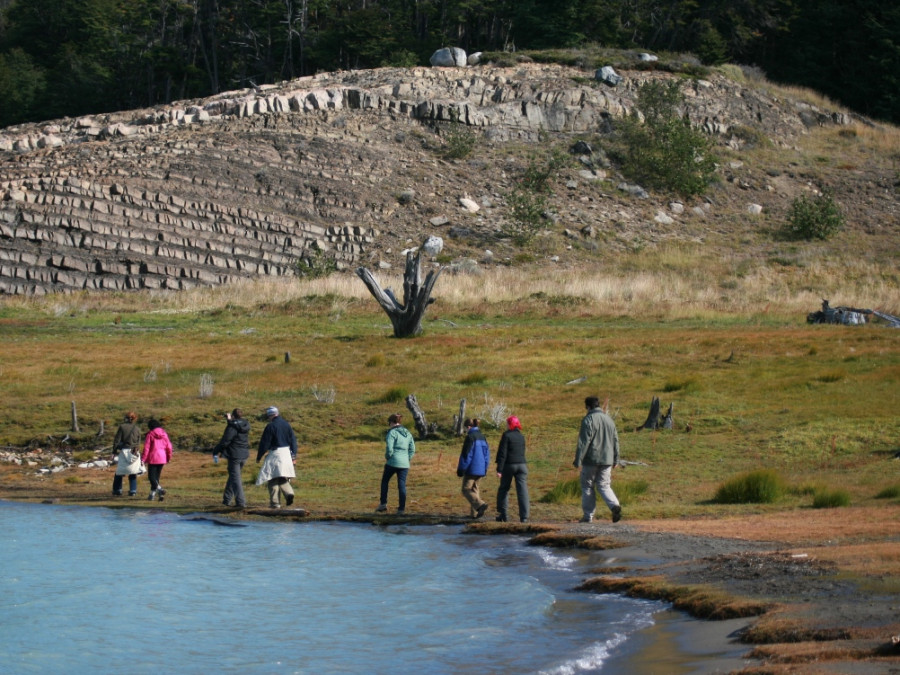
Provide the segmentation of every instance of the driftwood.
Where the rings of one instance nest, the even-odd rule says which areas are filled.
[[[807,314],[807,322],[813,324],[827,324],[858,325],[867,323],[871,315],[880,318],[893,327],[900,327],[900,318],[880,311],[843,306],[831,307],[828,299],[822,299],[822,310]]]
[[[414,419],[414,423],[420,439],[426,439],[429,433],[429,428],[426,422],[425,415],[418,404],[414,394],[411,394],[406,397],[406,405],[412,414]]]
[[[357,268],[356,273],[366,285],[370,292],[387,314],[393,326],[394,336],[400,338],[418,335],[421,331],[421,324],[426,308],[433,300],[430,296],[434,286],[443,268],[429,271],[423,284],[421,277],[421,251],[414,254],[410,250],[406,256],[406,261],[403,284],[403,302],[398,301],[391,289],[382,289],[370,271],[364,267]]]

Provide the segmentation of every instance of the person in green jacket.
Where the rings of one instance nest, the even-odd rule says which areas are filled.
[[[611,486],[611,473],[613,466],[617,465],[619,460],[619,441],[615,425],[611,417],[603,412],[597,397],[591,396],[585,399],[586,414],[581,423],[574,463],[574,468],[581,468],[580,481],[582,493],[582,504],[583,516],[580,522],[592,522],[596,505],[596,497],[598,493],[612,513],[612,522],[618,522],[621,518],[622,508]]]
[[[406,482],[411,460],[415,452],[415,444],[412,434],[400,424],[401,416],[398,412],[388,418],[389,429],[386,436],[385,462],[381,483],[380,502],[375,512],[383,512],[387,510],[388,490],[391,477],[396,474],[399,497],[399,507],[397,513],[402,515],[405,511],[407,494],[406,489]]]

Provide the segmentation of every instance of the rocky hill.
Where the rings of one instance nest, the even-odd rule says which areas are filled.
[[[530,159],[555,144],[571,149],[582,139],[571,166],[555,179],[548,237],[558,238],[556,262],[607,252],[674,239],[705,241],[716,235],[736,246],[763,223],[773,226],[793,197],[827,182],[843,205],[854,236],[871,237],[871,247],[895,259],[898,217],[896,172],[879,161],[844,166],[828,157],[809,171],[798,143],[814,129],[855,124],[849,114],[794,100],[718,75],[685,83],[689,119],[715,138],[722,153],[716,185],[708,197],[690,204],[631,186],[590,146],[608,124],[633,106],[637,87],[646,79],[675,76],[644,71],[623,72],[625,80],[613,88],[577,68],[524,62],[513,67],[427,68],[337,72],[155,108],[0,129],[0,294],[34,294],[81,289],[177,289],[225,283],[241,277],[294,275],[301,259],[316,261],[320,251],[346,269],[359,264],[384,268],[399,264],[401,252],[433,233],[446,241],[445,260],[466,256],[498,260],[514,255],[514,246],[497,236],[508,216],[506,198]],[[479,140],[469,156],[451,161],[442,152],[450,129],[464,125]],[[772,149],[749,158],[742,154],[765,141]]]

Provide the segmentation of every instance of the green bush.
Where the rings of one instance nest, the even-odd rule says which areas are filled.
[[[501,232],[519,246],[527,245],[543,228],[548,197],[552,192],[550,181],[569,161],[568,155],[557,148],[553,148],[547,156],[540,160],[534,160],[530,162],[517,186],[507,197],[511,217],[503,224]]]
[[[624,147],[621,158],[622,171],[629,179],[648,187],[673,191],[685,197],[702,194],[713,179],[715,164],[711,141],[704,135],[691,127],[690,122],[678,111],[685,101],[678,82],[667,83],[652,81],[640,86],[634,110],[619,123]]]
[[[641,479],[618,482],[614,483],[612,488],[622,505],[633,503],[637,497],[647,492],[649,488],[649,483],[644,480]]]
[[[444,156],[449,159],[461,159],[468,156],[475,147],[477,140],[475,133],[465,124],[455,120],[451,123],[445,135],[446,144],[444,148]]]
[[[849,493],[844,490],[839,489],[837,490],[820,490],[814,494],[812,504],[813,508],[828,508],[845,507],[850,505],[851,501]]]
[[[715,503],[726,504],[772,503],[781,497],[784,491],[784,484],[778,473],[773,470],[757,470],[736,477],[721,485],[718,489],[713,499]]]
[[[810,240],[816,239],[826,240],[844,227],[844,216],[839,206],[834,200],[830,192],[826,190],[819,195],[811,198],[804,195],[796,198],[792,203],[784,233],[791,239]]]
[[[337,271],[337,263],[335,259],[328,256],[320,249],[316,248],[311,250],[303,257],[298,260],[296,266],[297,275],[302,278],[310,279],[326,278]]]
[[[482,384],[488,380],[487,376],[484,372],[476,371],[463,376],[459,381],[459,384],[466,385]]]

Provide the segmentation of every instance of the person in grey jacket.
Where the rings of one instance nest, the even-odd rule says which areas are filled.
[[[398,514],[403,514],[405,510],[407,494],[406,489],[406,482],[411,460],[415,452],[415,444],[412,434],[400,423],[401,415],[397,413],[389,416],[388,421],[389,429],[386,435],[385,458],[385,463],[381,482],[380,499],[376,512],[383,512],[387,510],[388,490],[391,477],[397,474],[397,484],[399,496],[399,503]]]
[[[228,476],[223,495],[223,502],[224,506],[230,506],[233,498],[237,508],[245,508],[246,502],[242,484],[241,473],[246,461],[249,457],[249,439],[250,423],[245,420],[241,409],[236,408],[230,413],[226,413],[227,424],[222,438],[211,452],[216,460],[220,454],[226,458],[228,463],[227,470]]]
[[[591,522],[596,508],[596,497],[598,493],[612,513],[612,521],[617,522],[621,519],[622,508],[611,486],[611,469],[619,462],[619,441],[615,425],[611,417],[602,411],[597,397],[591,396],[585,399],[586,416],[582,419],[573,466],[581,469],[580,478],[583,516],[580,522]]]

